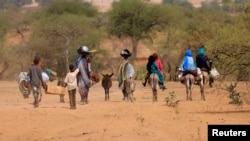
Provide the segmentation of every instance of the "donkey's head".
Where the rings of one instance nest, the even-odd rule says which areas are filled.
[[[105,88],[110,88],[112,86],[112,82],[111,77],[112,77],[114,73],[110,73],[112,74],[102,74],[103,78],[102,79],[102,86]]]

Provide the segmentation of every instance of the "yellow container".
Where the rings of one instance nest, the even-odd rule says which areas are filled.
[[[65,95],[65,87],[60,86],[48,85],[46,92],[46,94],[61,95]]]

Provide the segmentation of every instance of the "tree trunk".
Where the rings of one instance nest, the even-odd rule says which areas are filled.
[[[137,37],[133,37],[132,40],[132,54],[133,52],[132,58],[132,62],[134,62],[134,61],[137,57],[137,51],[139,40],[135,38]]]
[[[65,62],[67,72],[69,72],[69,66],[68,68],[69,64],[69,60],[68,62],[69,58],[69,54],[68,51],[69,53],[68,48],[70,41],[70,39],[66,38],[65,49],[65,59],[66,57]]]

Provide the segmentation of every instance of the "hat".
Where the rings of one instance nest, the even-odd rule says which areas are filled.
[[[96,52],[96,50],[93,50],[89,51],[89,48],[86,46],[80,46],[77,50],[78,53],[82,54],[85,53],[83,54],[88,54],[94,52]]]
[[[129,57],[133,54],[127,49],[122,50],[120,51],[120,55],[123,57]]]

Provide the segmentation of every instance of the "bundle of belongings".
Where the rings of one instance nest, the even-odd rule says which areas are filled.
[[[16,81],[18,81],[19,89],[22,94],[24,98],[29,98],[29,95],[31,91],[30,80],[28,72],[20,72],[18,76],[18,80]],[[46,84],[46,82],[55,80],[55,78],[57,75],[57,73],[53,71],[52,70],[47,68],[43,73],[42,71],[42,76],[43,82],[45,82]]]

